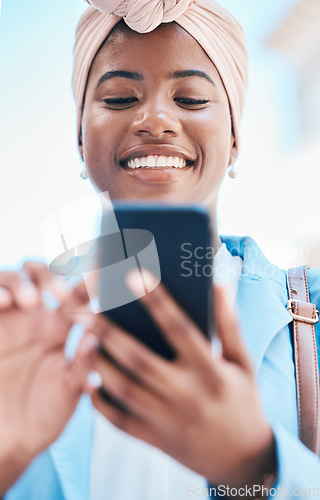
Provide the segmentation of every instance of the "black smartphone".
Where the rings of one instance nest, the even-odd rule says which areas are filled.
[[[213,258],[214,254],[212,232],[209,213],[203,208],[196,206],[118,202],[113,202],[113,211],[107,211],[102,218],[101,235],[99,253],[99,290],[100,310],[151,349],[167,359],[174,359],[175,355],[173,348],[168,343],[162,333],[143,307],[127,288],[125,282],[125,277],[131,269],[137,269],[142,273],[144,268],[153,273],[166,287],[179,304],[189,315],[208,339],[212,336],[214,325],[213,296]]]

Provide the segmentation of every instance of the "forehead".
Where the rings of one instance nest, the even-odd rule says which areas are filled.
[[[175,22],[167,23],[161,25],[151,32],[141,34],[131,30],[122,20],[111,32],[99,50],[96,56],[91,69],[91,73],[95,73],[101,71],[107,67],[118,67],[122,66],[131,67],[148,65],[148,69],[152,68],[155,72],[160,68],[169,71],[173,69],[203,69],[210,72],[219,80],[221,80],[213,63],[199,44],[191,35]]]

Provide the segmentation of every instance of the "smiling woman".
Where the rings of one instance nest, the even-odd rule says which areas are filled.
[[[291,490],[308,485],[319,489],[320,460],[300,441],[293,350],[289,327],[292,318],[287,309],[286,273],[270,264],[250,238],[220,238],[217,231],[217,194],[228,167],[235,161],[239,150],[239,128],[247,81],[247,56],[242,29],[233,17],[213,0],[129,1],[93,0],[79,22],[76,36],[73,83],[78,116],[78,148],[89,178],[98,192],[108,191],[111,199],[140,200],[168,203],[205,205],[210,212],[215,236],[215,267],[233,289],[239,320],[221,288],[215,289],[217,324],[222,353],[212,353],[208,341],[161,284],[155,288],[152,275],[144,275],[152,292],[139,299],[178,354],[171,363],[157,356],[109,319],[93,316],[83,323],[87,329],[73,363],[66,363],[63,352],[68,332],[83,312],[88,300],[82,282],[74,290],[62,289],[43,266],[27,263],[24,273],[0,273],[0,353],[5,362],[0,363],[0,402],[5,410],[0,413],[1,448],[0,453],[0,492],[8,489],[5,500],[63,500],[182,499],[194,492],[209,492],[208,483],[212,484],[211,496],[226,496],[232,487],[232,496],[260,498],[264,487]],[[103,388],[122,404],[119,409],[101,397],[101,392],[86,382],[88,372],[94,369],[100,374]],[[319,272],[309,271],[310,302],[320,306]],[[42,303],[40,292],[49,288],[61,303],[54,312]],[[315,411],[312,449],[318,451],[318,416]],[[138,286],[133,274],[127,279],[133,292]],[[304,394],[318,397],[317,383]],[[92,397],[79,399],[86,390]],[[316,306],[310,306],[315,323]],[[60,439],[54,442],[70,419]],[[63,314],[72,307],[75,314]],[[316,366],[316,353],[311,366]],[[315,330],[311,335],[315,344]]]
[[[231,157],[236,155],[233,137],[228,99],[218,72],[199,44],[182,28],[174,23],[163,25],[146,34],[136,34],[121,21],[112,32],[112,43],[107,39],[97,54],[92,65],[86,88],[80,133],[80,153],[86,165],[91,179],[99,190],[109,192],[111,198],[126,199],[148,199],[153,201],[198,202],[202,201],[209,207],[215,207],[218,190]]]

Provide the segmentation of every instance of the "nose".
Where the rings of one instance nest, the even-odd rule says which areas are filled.
[[[180,133],[181,129],[181,124],[177,116],[171,108],[170,103],[166,103],[159,99],[151,97],[149,100],[142,104],[132,124],[132,130],[135,135],[142,136],[149,136],[153,138],[160,138],[167,135],[174,137]]]

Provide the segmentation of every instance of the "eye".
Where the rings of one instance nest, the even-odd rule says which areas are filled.
[[[112,109],[120,109],[118,108],[125,109],[130,107],[139,100],[135,97],[118,97],[116,98],[107,98],[103,99],[103,101],[107,106],[108,107]]]
[[[210,101],[207,99],[202,99],[182,98],[175,98],[174,101],[178,103],[177,104],[183,107],[194,108],[200,107],[208,103]]]

